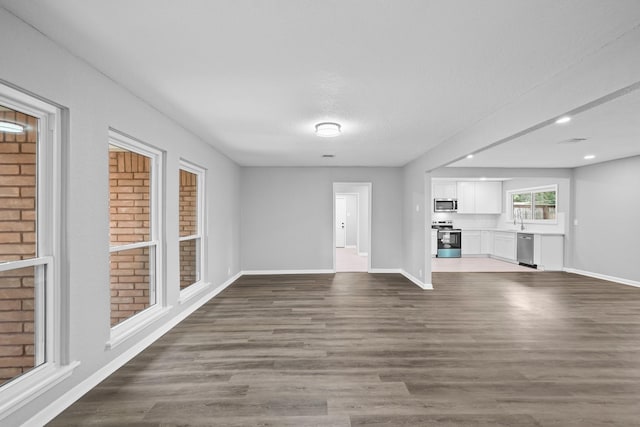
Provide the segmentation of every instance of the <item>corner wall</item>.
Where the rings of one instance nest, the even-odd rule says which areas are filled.
[[[573,237],[572,268],[582,271],[640,282],[640,270],[637,265],[640,258],[640,245],[638,241],[640,234],[640,188],[638,184],[640,177],[640,156],[627,158],[574,169],[575,213],[572,217],[578,220],[578,225],[572,225]]]

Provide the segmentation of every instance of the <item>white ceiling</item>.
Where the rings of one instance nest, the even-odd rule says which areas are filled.
[[[361,166],[400,166],[485,118],[640,24],[640,0],[559,0],[322,0],[200,0],[178,1],[136,0],[0,0],[2,5],[229,156],[241,165],[309,166],[318,165]],[[331,139],[314,136],[313,124],[329,120],[343,124],[344,135]],[[323,159],[321,154],[336,154],[334,159]]]
[[[572,116],[572,120],[565,124],[550,124],[513,140],[474,154],[472,159],[465,158],[450,164],[449,167],[504,167],[525,168],[529,167],[560,168],[572,168],[636,155],[640,155],[640,90],[636,90]],[[583,159],[587,155],[595,155],[594,159]]]

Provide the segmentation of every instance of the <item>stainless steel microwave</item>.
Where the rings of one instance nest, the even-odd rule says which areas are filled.
[[[435,198],[434,201],[434,212],[457,212],[458,203],[457,199],[453,199]]]

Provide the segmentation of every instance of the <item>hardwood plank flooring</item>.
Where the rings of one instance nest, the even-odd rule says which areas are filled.
[[[434,291],[423,291],[397,274],[340,273],[333,275],[244,276],[54,419],[51,426],[97,425],[158,426],[626,426],[640,425],[640,289],[566,273],[538,272],[539,273],[433,273]]]

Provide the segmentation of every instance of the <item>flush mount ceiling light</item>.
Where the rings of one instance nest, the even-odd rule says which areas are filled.
[[[337,136],[341,134],[341,128],[340,124],[333,122],[323,122],[315,125],[315,131],[318,136],[323,137],[333,137]]]
[[[19,124],[11,122],[4,121],[0,121],[0,132],[13,133],[23,133],[25,129],[25,127]]]
[[[591,154],[589,155],[585,155],[584,158],[586,160],[590,160],[595,158],[596,156]]]
[[[571,121],[571,117],[567,116],[564,116],[559,118],[554,122],[557,124],[565,124]]]

